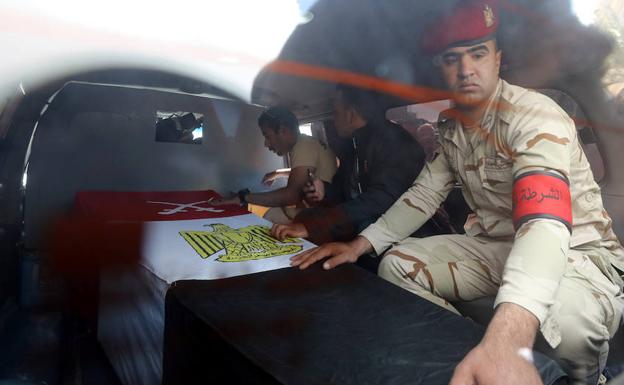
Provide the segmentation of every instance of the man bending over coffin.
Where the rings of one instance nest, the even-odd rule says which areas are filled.
[[[242,190],[234,197],[213,202],[213,204],[237,204],[244,205],[250,203],[272,208],[268,210],[264,217],[268,220],[275,223],[289,223],[292,219],[302,208],[302,189],[308,180],[308,172],[312,173],[325,182],[330,182],[337,169],[336,158],[333,152],[315,138],[306,135],[300,134],[298,121],[294,114],[286,108],[278,106],[265,110],[258,119],[258,124],[265,139],[264,146],[280,156],[288,155],[291,169],[288,178],[287,186],[273,191],[257,193],[251,193],[247,190]]]
[[[343,241],[352,239],[362,230],[379,218],[411,184],[424,165],[424,153],[421,148],[404,129],[387,121],[377,95],[350,87],[339,86],[334,97],[334,123],[338,136],[352,142],[340,155],[341,163],[331,185],[316,179],[304,188],[306,200],[316,206],[301,211],[289,225],[277,225],[272,228],[272,234],[281,239],[288,237],[304,237],[318,244],[338,240]]]
[[[603,207],[600,191],[578,140],[574,123],[552,100],[540,94],[510,84],[499,78],[501,52],[494,37],[498,21],[495,4],[488,0],[460,1],[457,8],[427,31],[422,47],[433,55],[454,101],[455,109],[442,114],[439,125],[441,148],[436,158],[428,163],[411,188],[377,221],[350,243],[331,243],[294,257],[292,263],[302,269],[326,257],[324,268],[330,269],[342,263],[356,261],[361,254],[374,251],[379,255],[385,252],[379,268],[379,276],[452,311],[456,311],[447,301],[467,301],[495,295],[495,313],[482,340],[456,368],[451,385],[488,384],[538,384],[542,381],[525,355],[532,348],[538,330],[554,351],[554,355],[575,384],[596,384],[607,357],[610,337],[614,335],[621,320],[624,252],[611,227],[611,220]],[[473,213],[466,222],[466,235],[445,235],[416,239],[408,236],[431,216],[457,180],[461,181],[464,196]]]

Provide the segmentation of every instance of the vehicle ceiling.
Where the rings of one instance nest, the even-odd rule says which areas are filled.
[[[319,0],[310,11],[314,17],[309,23],[298,26],[286,43],[277,59],[265,67],[255,80],[251,101],[262,105],[282,104],[293,108],[302,119],[325,115],[330,109],[330,99],[335,83],[349,83],[366,87],[387,87],[401,98],[386,97],[388,107],[441,98],[440,94],[431,91],[443,88],[431,61],[419,51],[419,41],[425,27],[455,4],[458,0],[415,1],[411,0]],[[537,88],[560,88],[574,95],[577,84],[581,83],[585,91],[590,83],[598,88],[603,62],[611,49],[611,42],[597,30],[582,25],[573,13],[568,0],[499,0],[500,16],[499,43],[503,50],[502,76],[516,84]],[[379,83],[379,80],[426,88],[406,90],[391,83]]]

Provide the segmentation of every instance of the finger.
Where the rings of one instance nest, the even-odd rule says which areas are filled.
[[[329,256],[331,256],[331,251],[328,249],[322,247],[315,251],[316,252],[311,253],[306,257],[308,258],[303,259],[299,265],[299,268],[302,270],[307,268],[316,262]]]
[[[275,236],[274,237],[279,240],[283,240],[284,227],[282,224],[281,226],[277,228],[275,232]]]
[[[300,256],[296,256],[297,258],[290,262],[292,266],[299,266],[300,269],[304,269],[306,268],[315,262],[325,257],[330,254],[325,247],[319,247],[318,248],[312,249]]]
[[[278,232],[278,239],[281,241],[285,240],[287,238],[292,236],[293,233],[294,235],[294,230],[287,225],[283,225],[283,226]]]
[[[291,262],[291,265],[295,266],[294,262],[297,265],[309,255],[314,252],[318,249],[318,247],[314,247],[314,248],[304,251],[290,258]]]
[[[279,237],[280,242],[281,241],[285,240],[287,238],[292,237],[293,232],[291,229],[287,228],[286,228],[279,232],[280,239]]]
[[[272,237],[277,238],[277,235],[280,227],[284,226],[282,225],[276,224],[278,225],[273,225],[270,231],[270,233]]]
[[[351,262],[351,259],[349,254],[347,253],[343,253],[338,255],[328,259],[328,260],[324,262],[323,267],[325,270],[329,270],[335,268],[335,267],[345,263]]]
[[[455,370],[452,378],[449,385],[478,385],[474,377],[470,371],[464,369],[459,365]]]

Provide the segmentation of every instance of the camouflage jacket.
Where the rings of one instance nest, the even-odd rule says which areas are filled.
[[[565,269],[567,249],[588,249],[593,261],[611,281],[622,287],[622,280],[613,266],[624,272],[624,252],[611,227],[611,220],[603,207],[600,189],[595,181],[588,161],[579,143],[574,123],[554,101],[543,95],[500,80],[479,127],[470,130],[465,128],[447,112],[441,114],[439,125],[440,135],[440,147],[438,156],[427,164],[411,188],[376,222],[360,234],[371,242],[377,254],[382,253],[387,247],[407,237],[434,213],[456,182],[461,182],[464,198],[473,212],[468,218],[465,227],[467,235],[508,240],[514,243],[510,255],[506,257],[505,270],[496,303],[509,302],[519,304],[533,313],[541,322],[545,320],[559,281]],[[532,220],[515,230],[512,221],[512,192],[514,179],[526,172],[535,170],[553,171],[566,177],[570,183],[573,223],[571,232],[561,223],[548,219]]]

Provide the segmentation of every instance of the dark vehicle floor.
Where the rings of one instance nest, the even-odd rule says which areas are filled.
[[[0,335],[0,385],[56,384],[69,385],[87,384],[98,385],[122,385],[95,337],[95,333],[81,326],[75,321],[64,319],[60,311],[48,310],[25,310],[14,307],[1,323]]]

